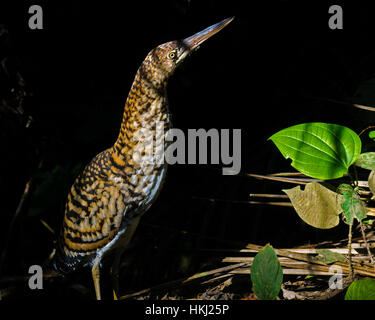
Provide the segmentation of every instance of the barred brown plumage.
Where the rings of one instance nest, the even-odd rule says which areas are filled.
[[[168,146],[164,135],[171,127],[171,119],[168,108],[166,91],[167,81],[179,64],[204,41],[225,27],[234,18],[228,18],[184,40],[168,42],[157,47],[148,54],[138,70],[126,101],[120,132],[118,138],[113,146],[94,157],[74,182],[67,199],[62,227],[58,241],[58,246],[54,262],[55,269],[63,273],[69,273],[84,265],[91,265],[97,300],[101,298],[99,280],[99,269],[102,257],[111,250],[119,248],[111,271],[116,276],[122,251],[130,241],[142,215],[157,198],[166,175],[167,167],[164,161],[142,161],[151,152],[160,153]],[[144,147],[156,139],[155,151]],[[157,136],[157,126],[162,123],[162,135]]]

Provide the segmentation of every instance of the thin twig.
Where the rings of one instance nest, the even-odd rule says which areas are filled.
[[[263,179],[268,180],[277,181],[295,184],[306,184],[312,182],[324,182],[324,180],[307,178],[287,178],[279,177],[272,175],[267,175],[253,174],[247,173],[246,176],[252,177],[258,179]]]
[[[369,126],[362,130],[358,135],[359,136],[360,136],[366,131],[370,129],[375,129],[375,126],[371,126],[373,125]]]
[[[261,205],[265,205],[278,206],[289,207],[293,207],[292,203],[288,202],[271,202],[255,201],[248,201],[248,204]]]
[[[48,230],[54,235],[55,233],[54,229],[47,224],[43,219],[40,219],[40,221],[47,229]]]
[[[300,172],[283,172],[285,173],[281,172],[283,173],[275,173],[269,174],[269,176],[273,176],[278,177],[278,176],[289,177],[304,177],[308,178],[307,176]]]
[[[267,202],[253,201],[233,200],[225,199],[211,198],[199,197],[193,196],[192,199],[209,201],[212,202],[224,202],[228,203],[245,204],[255,204],[266,205],[283,206],[287,206],[289,207],[293,205],[289,202]]]
[[[366,248],[367,252],[371,262],[375,268],[375,262],[369,247],[369,244],[368,244],[366,235],[364,230],[364,226],[361,220],[358,222],[360,223],[360,227],[362,235]]]
[[[320,97],[306,96],[306,98],[307,98],[324,101],[340,104],[352,106],[356,108],[362,109],[364,110],[371,111],[375,112],[375,108],[373,107],[357,104],[352,103],[344,101],[337,100],[329,98],[324,97]]]
[[[373,107],[366,106],[358,104],[353,104],[354,107],[365,110],[375,112],[375,108]]]
[[[271,194],[249,194],[250,197],[256,197],[271,198],[284,199],[288,199],[288,196],[287,195]]]

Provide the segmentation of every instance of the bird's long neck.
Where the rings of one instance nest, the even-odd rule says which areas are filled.
[[[169,125],[169,112],[167,104],[166,85],[166,81],[160,81],[161,77],[157,73],[151,64],[145,61],[138,70],[126,101],[120,132],[118,138],[113,147],[113,156],[118,166],[129,162],[129,157],[131,157],[137,144],[142,143],[141,139],[151,135],[150,139],[155,139],[156,135],[156,128],[162,125],[165,133]]]

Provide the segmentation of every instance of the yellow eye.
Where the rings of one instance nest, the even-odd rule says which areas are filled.
[[[174,50],[168,53],[168,58],[171,59],[175,59],[176,57],[176,51]]]

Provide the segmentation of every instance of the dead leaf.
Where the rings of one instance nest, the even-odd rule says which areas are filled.
[[[375,171],[371,171],[369,175],[368,181],[368,185],[370,190],[372,194],[373,195],[371,199],[374,200],[375,200]]]
[[[319,183],[315,182],[306,184],[305,190],[301,190],[300,185],[291,189],[283,190],[289,197],[297,213],[301,218],[304,221],[311,226],[322,229],[327,229],[335,227],[339,222],[339,215],[342,211],[341,204],[343,201],[342,195],[332,191]]]

